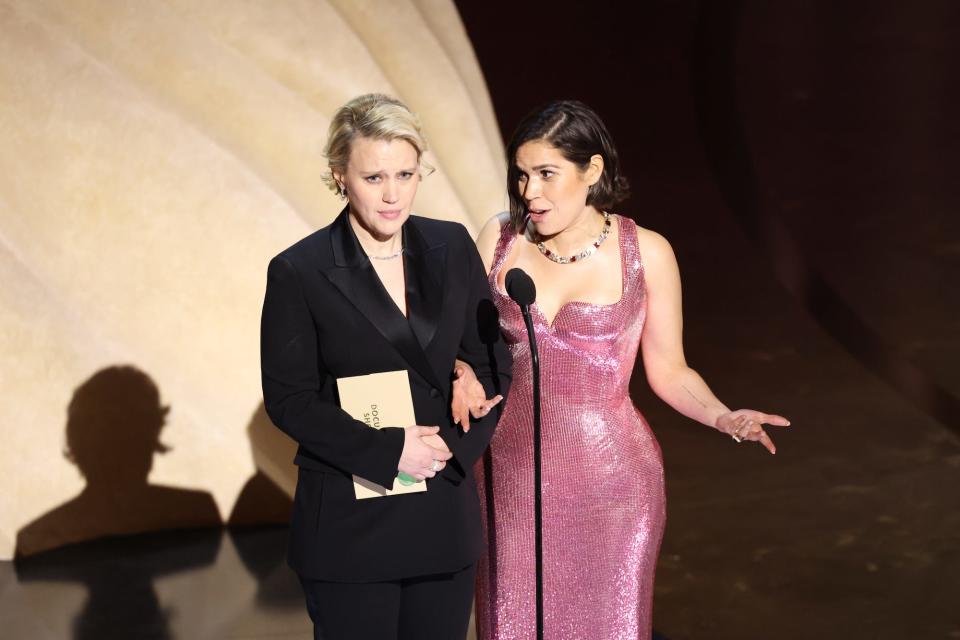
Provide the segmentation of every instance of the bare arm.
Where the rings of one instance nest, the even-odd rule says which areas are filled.
[[[750,410],[732,411],[715,396],[701,376],[686,363],[682,343],[682,311],[680,274],[673,251],[666,239],[651,231],[638,229],[638,237],[644,262],[648,301],[647,314],[641,345],[642,356],[648,381],[654,392],[678,412],[705,425],[713,427],[738,439],[757,440],[774,454],[775,447],[760,425],[764,423],[787,427],[790,423],[784,418]]]
[[[469,264],[469,281],[464,283],[469,292],[462,334],[457,359],[460,367],[468,367],[483,396],[489,393],[495,397],[507,394],[511,378],[512,359],[500,333],[497,311],[491,295],[482,261],[467,231],[463,229],[462,246],[460,250]],[[485,410],[472,425],[474,431],[468,439],[449,434],[442,435],[463,470],[469,469],[488,446],[501,412],[491,415]],[[470,415],[461,421],[465,432],[471,430]],[[453,408],[456,412],[457,400],[454,396]],[[456,383],[453,391],[456,397]]]
[[[484,417],[503,399],[502,395],[496,395],[487,399],[486,392],[468,363],[458,359],[455,364],[453,375],[453,389],[451,407],[455,424],[460,424],[465,432],[470,430],[470,417],[477,419]],[[509,222],[509,213],[503,212],[490,218],[480,231],[476,243],[483,265],[485,274],[490,274],[497,244],[501,234],[502,227]]]
[[[680,413],[705,425],[715,426],[718,417],[729,410],[712,392],[701,377],[686,363],[682,342],[682,318],[681,285],[678,267],[672,248],[662,236],[649,231],[639,230],[645,237],[641,242],[648,301],[646,318],[641,346],[643,360],[648,382],[657,395]]]
[[[481,230],[476,240],[477,248],[484,266],[485,273],[489,274],[491,269],[497,244],[499,240],[503,226],[509,223],[509,212],[502,212],[490,218],[485,224]]]

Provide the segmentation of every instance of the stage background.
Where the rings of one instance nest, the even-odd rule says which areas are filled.
[[[611,130],[634,193],[618,210],[666,236],[674,246],[683,280],[684,339],[688,360],[727,404],[781,412],[793,421],[790,430],[771,429],[778,455],[739,445],[676,414],[649,391],[639,363],[631,384],[632,398],[650,423],[664,452],[668,520],[655,579],[654,627],[671,639],[960,638],[955,602],[960,601],[960,369],[960,179],[960,82],[960,4],[952,1],[667,0],[530,3],[461,0],[457,4],[475,48],[505,136],[531,106],[556,97],[580,98],[598,110]]]
[[[347,99],[369,91],[396,94],[421,115],[432,150],[427,159],[438,169],[421,185],[415,211],[435,217],[462,221],[470,230],[503,206],[502,143],[483,80],[455,7],[447,0],[368,1],[142,0],[0,0],[0,349],[4,364],[0,372],[0,465],[4,476],[0,511],[0,559],[39,550],[98,535],[215,523],[230,519],[243,486],[260,470],[289,490],[292,486],[291,446],[266,420],[260,405],[258,330],[268,258],[335,216],[343,204],[321,184],[322,150],[330,115]],[[244,501],[244,520],[270,519],[277,510],[254,499]]]
[[[669,237],[684,280],[685,343],[689,360],[727,403],[782,412],[794,426],[775,433],[778,455],[733,442],[678,415],[651,395],[638,366],[631,391],[664,449],[669,521],[657,571],[654,626],[670,638],[960,638],[960,536],[960,375],[960,217],[960,119],[960,6],[953,0],[845,2],[663,0],[526,3],[504,0],[450,3],[372,2],[92,2],[0,0],[0,351],[3,355],[0,529],[8,558],[17,536],[40,546],[98,533],[193,523],[282,521],[287,453],[259,407],[256,342],[266,258],[333,215],[340,205],[318,182],[326,118],[335,105],[368,88],[393,89],[424,114],[436,147],[439,170],[421,188],[420,211],[475,224],[502,206],[501,140],[531,106],[555,97],[578,97],[595,107],[610,126],[634,191],[619,211]],[[309,637],[300,592],[282,560],[282,529],[233,544],[234,527],[215,550],[183,533],[89,544],[116,562],[101,564],[96,552],[68,571],[60,553],[89,554],[87,545],[32,556],[35,570],[0,562],[0,609],[30,618],[19,638],[43,637],[34,630],[78,618],[114,625],[101,611],[146,610],[187,638],[204,629],[232,629],[240,638],[277,631],[276,599],[285,601],[289,628]],[[156,560],[140,577],[157,590],[134,593],[121,570],[131,544]],[[75,461],[125,492],[90,491],[63,451],[68,431],[89,435],[70,446]],[[128,507],[137,495],[153,499],[147,513]]]

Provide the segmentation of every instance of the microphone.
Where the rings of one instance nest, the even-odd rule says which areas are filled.
[[[505,288],[510,298],[519,305],[526,326],[530,348],[532,369],[533,423],[534,495],[536,583],[536,639],[543,640],[544,609],[543,604],[543,561],[542,538],[542,495],[541,462],[540,367],[535,333],[529,306],[536,300],[536,287],[529,275],[519,268],[512,268],[507,273],[505,279]]]
[[[512,268],[506,273],[505,284],[506,290],[510,298],[516,302],[525,312],[529,312],[529,306],[535,301],[536,295],[536,288],[533,281],[522,269],[516,268]]]

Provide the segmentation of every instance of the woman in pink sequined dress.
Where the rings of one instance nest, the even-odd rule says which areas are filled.
[[[629,398],[629,382],[639,350],[651,389],[680,413],[740,440],[753,440],[776,452],[762,424],[788,425],[787,419],[751,410],[730,411],[686,363],[682,348],[680,279],[672,248],[662,236],[608,210],[628,194],[611,138],[597,114],[581,103],[561,100],[534,111],[521,122],[507,150],[510,211],[492,219],[477,238],[503,331],[514,358],[514,379],[509,398],[485,459],[475,469],[485,515],[488,554],[478,567],[477,620],[480,640],[535,638],[534,483],[532,453],[532,379],[526,330],[518,307],[505,293],[504,276],[510,268],[521,267],[536,283],[537,299],[531,309],[541,362],[544,637],[551,640],[651,638],[654,571],[665,522],[664,476],[660,449],[650,427]],[[467,368],[455,385],[454,413],[468,425],[467,409],[479,416],[492,406],[473,385]]]

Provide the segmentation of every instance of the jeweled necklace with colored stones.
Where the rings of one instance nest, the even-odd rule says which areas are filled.
[[[611,229],[612,223],[609,212],[603,212],[603,226],[600,235],[592,244],[582,251],[572,256],[561,256],[554,253],[547,248],[543,241],[538,242],[536,246],[542,255],[554,262],[560,264],[568,264],[584,260],[594,254],[609,235]]]

